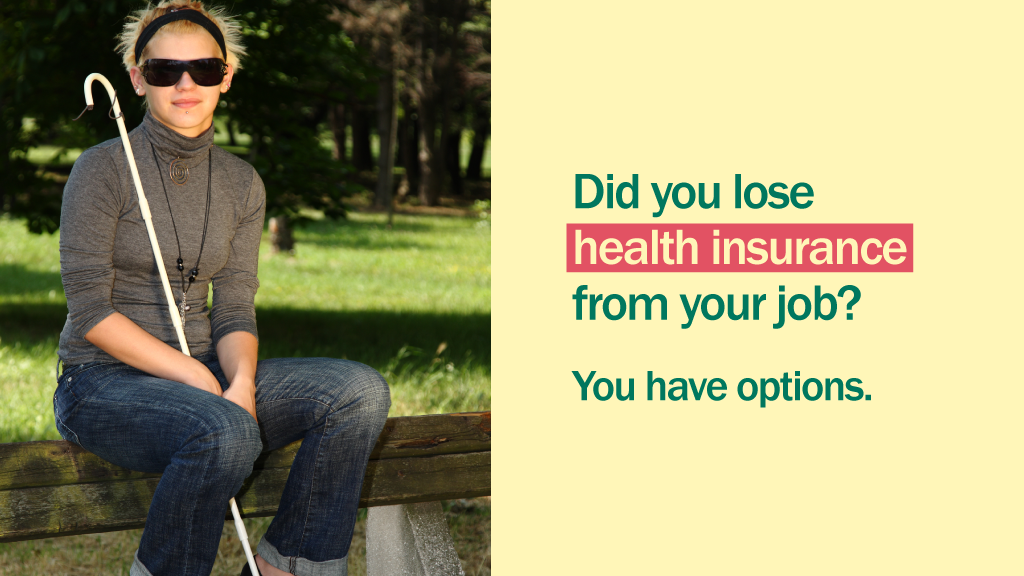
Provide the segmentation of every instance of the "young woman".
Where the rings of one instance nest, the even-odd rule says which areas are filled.
[[[298,576],[343,575],[368,456],[384,424],[390,404],[388,385],[376,371],[360,363],[326,358],[257,360],[258,336],[254,309],[259,243],[264,221],[265,191],[261,180],[251,165],[213,145],[213,115],[221,94],[228,92],[243,53],[237,24],[217,10],[207,11],[199,1],[167,0],[137,12],[126,25],[119,46],[137,95],[145,98],[149,109],[142,123],[129,136],[192,357],[181,353],[120,138],[87,149],[76,162],[65,189],[61,217],[61,272],[70,311],[58,345],[63,368],[54,398],[55,421],[62,436],[109,461],[134,470],[163,473],[153,498],[131,575],[209,575],[215,559],[228,505],[260,453],[302,439],[275,519],[257,546],[257,565],[264,576],[291,574]],[[209,289],[213,289],[213,308],[206,308]]]

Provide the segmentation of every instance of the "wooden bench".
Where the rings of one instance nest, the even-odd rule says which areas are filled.
[[[115,466],[65,440],[0,444],[0,542],[130,529],[142,527],[160,475],[137,472]],[[378,507],[490,495],[490,412],[389,418],[370,457],[360,500],[360,507]],[[244,518],[275,515],[288,474],[300,441],[261,456],[236,499]]]

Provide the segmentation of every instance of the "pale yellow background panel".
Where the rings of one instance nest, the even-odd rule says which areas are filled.
[[[518,1],[494,4],[494,404],[496,428],[494,471],[494,573],[499,574],[1022,574],[1022,419],[1020,253],[1022,122],[1022,11],[1018,5],[762,3],[555,3]],[[698,222],[913,223],[916,271],[909,274],[831,273],[566,273],[566,222],[655,222],[668,228]],[[795,375],[861,379],[872,401],[743,402],[735,392],[739,379]],[[576,320],[572,293],[584,283],[593,294],[665,294],[668,320]],[[815,284],[834,294],[849,283],[863,292],[848,321],[842,308],[833,321],[792,321],[776,331],[778,287],[812,296]],[[739,172],[748,181],[812,184],[815,204],[807,210],[733,209],[733,178]],[[759,321],[695,320],[688,330],[678,294],[767,294]],[[573,208],[576,173],[614,174],[616,184],[639,174],[640,209]],[[660,377],[723,378],[729,389],[723,401],[646,401],[648,369]],[[650,182],[721,183],[721,209],[673,208],[657,219]],[[582,401],[573,372],[635,381],[635,401]]]

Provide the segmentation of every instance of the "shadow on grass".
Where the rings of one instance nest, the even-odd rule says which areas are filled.
[[[275,308],[257,308],[257,319],[260,335],[260,356],[265,358],[287,356],[323,356],[353,359],[374,366],[381,366],[391,359],[402,346],[414,346],[432,355],[441,343],[447,343],[447,356],[462,359],[469,353],[474,361],[490,370],[491,353],[490,314],[440,314],[436,313],[371,311],[348,312]]]
[[[489,373],[491,356],[490,313],[452,314],[363,311],[354,312],[309,310],[282,308],[257,308],[261,358],[322,356],[351,359],[376,367],[384,366],[404,346],[417,347],[432,356],[442,342],[447,344],[445,356],[459,360],[469,357]],[[68,315],[65,304],[29,304],[0,307],[0,335],[5,346],[20,342],[27,347],[59,334]]]
[[[21,263],[0,263],[0,296],[7,295],[23,295],[27,293],[39,292],[43,293],[53,290],[63,292],[61,277],[59,272],[48,272],[29,269]]]

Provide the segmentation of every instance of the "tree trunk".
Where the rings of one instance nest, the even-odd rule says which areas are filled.
[[[458,92],[457,79],[458,35],[444,31],[443,26],[435,26],[425,35],[430,57],[424,57],[421,69],[422,96],[420,109],[421,125],[421,145],[426,144],[429,148],[420,150],[421,167],[430,171],[424,173],[420,188],[421,201],[427,205],[437,205],[444,189],[447,164],[448,139],[452,128],[453,107]],[[446,12],[437,15],[442,18],[451,17],[455,21],[460,21],[457,12],[464,7],[458,2],[433,6],[433,9],[448,8]]]
[[[460,148],[462,136],[462,129],[458,128],[449,134],[445,144],[446,148],[445,155],[446,171],[450,179],[450,188],[452,196],[462,196],[464,192],[463,190],[461,169],[460,162]]]
[[[376,207],[387,207],[388,213],[388,228],[392,226],[393,209],[392,194],[395,151],[395,143],[397,132],[397,115],[395,93],[395,79],[391,43],[382,41],[379,57],[382,64],[386,64],[385,72],[381,77],[378,84],[378,132],[380,140],[378,180],[374,203]]]
[[[420,191],[419,196],[421,203],[428,206],[438,206],[443,189],[445,178],[445,142],[449,131],[447,126],[449,117],[448,102],[442,91],[433,98],[424,99],[420,112],[420,148],[419,153],[421,173]]]
[[[482,162],[487,140],[490,134],[490,119],[488,111],[478,109],[480,116],[475,119],[473,125],[474,133],[471,151],[466,170],[466,179],[472,181],[478,181],[482,179]]]
[[[408,98],[404,94],[399,97],[399,105],[404,113],[402,118],[397,121],[397,149],[395,162],[395,166],[399,166],[405,168],[407,173],[410,166],[409,161],[410,157],[409,152],[410,147],[415,148],[414,142],[410,143],[410,130],[414,121],[410,118],[414,113]]]
[[[423,98],[419,113],[419,131],[418,154],[420,173],[420,178],[418,196],[420,201],[423,205],[432,206],[436,204],[439,196],[437,192],[438,187],[435,182],[437,176],[434,169],[436,156],[435,152],[436,130],[435,117],[436,113],[435,102],[431,99]]]
[[[401,95],[401,104],[404,111],[404,117],[399,126],[399,157],[405,172],[402,188],[407,191],[418,191],[420,179],[418,152],[419,135],[418,130],[418,111],[414,106],[408,92]]]
[[[294,242],[291,229],[288,220],[287,216],[277,216],[269,219],[268,227],[270,234],[272,253],[281,253],[279,252],[292,253],[294,250]]]
[[[371,117],[368,111],[364,110],[362,105],[358,105],[353,109],[352,118],[352,134],[353,138],[352,155],[352,162],[356,170],[361,171],[369,171],[373,169],[373,161],[370,143],[371,127]]]
[[[332,157],[336,160],[343,162],[347,161],[348,156],[347,152],[346,115],[346,108],[344,104],[330,104],[328,114],[328,122],[333,136],[334,144],[332,148]]]
[[[437,162],[438,156],[436,131],[441,101],[440,94],[435,81],[435,66],[439,47],[437,27],[425,24],[431,20],[425,1],[418,1],[413,4],[413,11],[418,12],[421,17],[417,19],[421,27],[417,36],[415,51],[415,66],[418,78],[418,115],[419,123],[418,154],[420,173],[418,196],[421,203],[428,206],[437,205],[440,187],[437,182],[443,168],[443,163],[438,170]]]
[[[433,181],[430,189],[432,202],[428,205],[438,205],[445,189],[446,177],[447,140],[450,133],[451,102],[450,93],[447,89],[447,84],[443,84],[436,106],[441,110],[440,119],[440,133],[434,141],[434,153],[432,157],[432,169]],[[442,76],[441,80],[445,82],[446,78]]]

